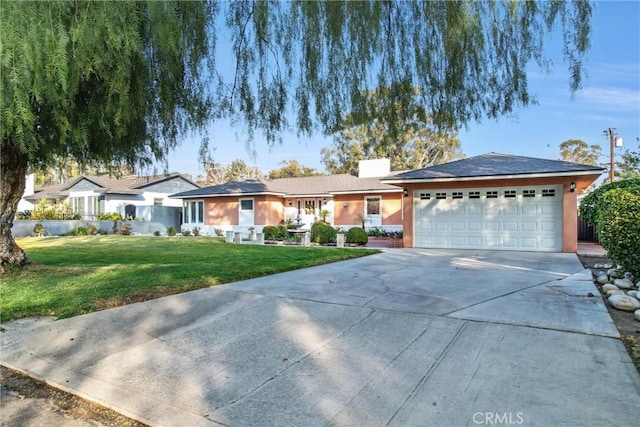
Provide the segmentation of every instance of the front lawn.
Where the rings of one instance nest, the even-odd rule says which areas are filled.
[[[16,240],[34,263],[22,269],[9,268],[0,279],[0,321],[5,322],[20,318],[34,316],[53,316],[62,318],[205,287],[373,254],[377,250],[338,248],[291,247],[227,244],[221,239],[202,237],[175,237],[171,238],[120,236],[90,236],[86,237],[26,238]]]

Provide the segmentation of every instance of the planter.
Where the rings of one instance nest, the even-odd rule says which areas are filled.
[[[403,239],[401,238],[396,238],[394,239],[389,239],[389,247],[392,248],[403,248]]]

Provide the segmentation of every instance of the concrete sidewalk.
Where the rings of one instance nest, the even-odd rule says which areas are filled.
[[[2,337],[0,363],[23,371],[151,425],[181,426],[246,425],[478,425],[487,424],[556,425],[639,425],[640,380],[588,273],[572,254],[394,249],[369,257],[215,287],[54,322],[23,322],[23,326],[9,325]]]

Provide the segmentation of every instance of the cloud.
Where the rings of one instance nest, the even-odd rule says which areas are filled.
[[[589,87],[582,90],[576,94],[576,99],[585,102],[592,104],[593,107],[605,110],[609,110],[637,112],[640,108],[640,91],[633,89],[598,87]]]

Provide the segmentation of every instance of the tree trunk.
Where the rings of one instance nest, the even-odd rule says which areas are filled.
[[[11,231],[18,204],[24,192],[26,175],[28,168],[28,157],[9,139],[5,139],[0,149],[0,271],[2,271],[2,267],[8,264],[13,265],[23,265],[27,263],[28,259],[23,251],[16,243],[13,238]]]

